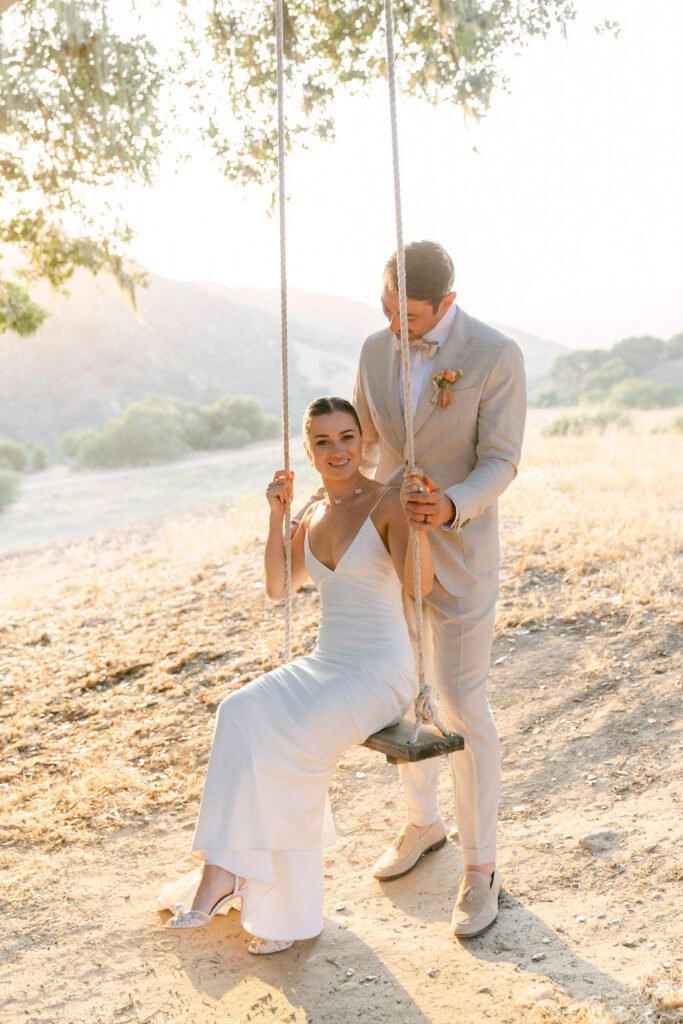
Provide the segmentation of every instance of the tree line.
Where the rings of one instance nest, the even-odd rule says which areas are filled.
[[[634,408],[647,409],[672,407],[683,403],[683,389],[673,384],[663,384],[647,376],[663,364],[683,359],[683,332],[666,341],[652,336],[630,337],[616,343],[608,350],[601,349],[579,350],[559,356],[554,363],[550,374],[552,383],[538,391],[534,397],[534,405],[541,407],[608,404],[620,408]]]
[[[56,453],[56,461],[64,463],[74,470],[100,468],[109,469],[150,465],[171,460],[198,450],[237,449],[254,442],[279,436],[281,430],[279,419],[265,412],[257,399],[234,395],[221,397],[211,405],[203,406],[196,402],[168,396],[152,396],[129,405],[120,416],[110,418],[102,430],[70,431],[63,435]],[[24,446],[14,441],[0,439],[0,510],[16,498],[21,474],[30,470],[36,472],[46,468],[50,459],[44,446],[36,446],[30,454]]]

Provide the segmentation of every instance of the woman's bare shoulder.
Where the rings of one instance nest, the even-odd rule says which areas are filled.
[[[399,515],[403,516],[403,511],[400,499],[400,488],[396,486],[379,485],[376,492],[375,507],[373,511],[373,515],[376,513],[384,519],[388,521]]]

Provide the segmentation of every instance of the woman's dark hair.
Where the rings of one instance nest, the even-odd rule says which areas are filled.
[[[312,401],[308,406],[304,414],[303,425],[304,435],[307,435],[311,424],[312,420],[321,415],[326,415],[336,412],[344,412],[351,416],[354,420],[360,433],[363,433],[358,415],[353,405],[348,401],[342,398],[335,396],[325,396]]]

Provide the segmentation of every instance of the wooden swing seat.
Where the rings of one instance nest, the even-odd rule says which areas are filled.
[[[424,726],[420,728],[416,742],[412,744],[408,742],[413,728],[413,723],[405,719],[396,724],[382,729],[368,737],[362,745],[385,755],[388,762],[394,764],[405,762],[416,762],[436,756],[444,755],[464,748],[464,741],[462,736],[455,734],[444,736],[436,730]]]

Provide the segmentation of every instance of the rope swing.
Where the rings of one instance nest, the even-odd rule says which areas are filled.
[[[463,748],[463,738],[446,730],[430,697],[430,688],[425,679],[424,630],[422,602],[416,598],[415,605],[419,691],[415,701],[415,723],[403,721],[368,738],[364,745],[384,753],[390,762],[421,760]],[[405,463],[407,467],[415,466],[413,414],[410,386],[410,360],[408,336],[407,304],[400,181],[392,5],[391,0],[385,0],[386,42],[392,142],[397,248],[397,263],[401,329],[400,334],[406,434]],[[283,0],[275,0],[276,26],[279,198],[281,306],[282,360],[282,390],[284,469],[290,471],[290,442],[288,386],[287,302],[285,214],[285,160]],[[290,510],[288,504],[285,509],[284,537],[285,553],[285,661],[291,661],[291,622],[292,618]],[[415,595],[421,594],[421,577],[418,536],[411,525],[410,536],[413,558]],[[442,739],[432,731],[420,728],[423,723],[433,723],[442,733]]]

